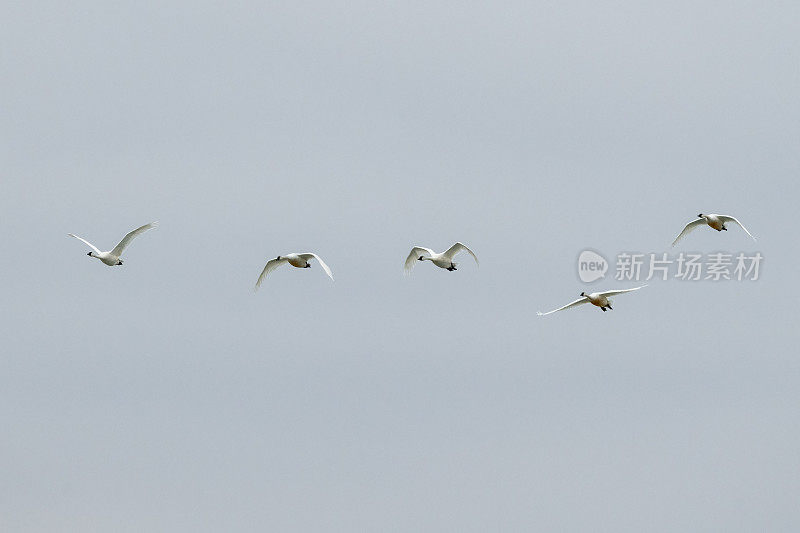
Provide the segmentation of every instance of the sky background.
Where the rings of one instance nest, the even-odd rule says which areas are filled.
[[[5,2],[0,5],[0,210],[2,217],[0,336],[0,528],[4,531],[797,531],[800,526],[800,373],[795,288],[800,257],[795,231],[800,163],[800,5],[795,2],[348,2]],[[661,282],[617,299],[612,313],[585,306],[541,318],[535,313],[560,307],[588,288],[577,277],[575,261],[580,250],[662,252],[697,212],[734,214],[759,239],[756,244],[741,231],[695,230],[679,250],[762,252],[761,279],[755,282]],[[482,260],[478,269],[467,256],[454,274],[422,263],[405,279],[402,264],[413,244],[444,250],[460,239]],[[275,271],[255,295],[251,289],[266,260],[293,251],[315,251],[333,268],[334,283],[320,269]],[[127,231],[153,220],[161,225],[132,242],[122,267],[104,267],[68,231],[110,250]],[[633,286],[609,279],[590,286],[602,290]]]

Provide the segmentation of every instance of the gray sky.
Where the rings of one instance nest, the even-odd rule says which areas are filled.
[[[800,135],[800,8],[795,2],[347,2],[226,3],[96,2],[6,2],[0,5],[0,148],[3,225],[0,400],[0,525],[4,531],[531,531],[796,531],[800,525],[800,367],[794,286],[800,258],[795,231]],[[760,239],[755,244],[741,231],[695,231],[681,250],[761,251],[765,258],[759,282],[660,282],[620,299],[610,314],[588,306],[538,319],[535,313],[568,303],[586,288],[576,277],[575,260],[580,250],[660,252],[697,212],[734,213]],[[450,273],[425,264],[403,279],[402,262],[413,244],[444,249],[460,239],[482,259]],[[320,269],[276,271],[255,296],[250,290],[266,260],[289,251],[319,252],[337,276],[333,284]],[[120,269],[87,258],[85,245],[65,236],[72,231],[109,250],[127,231],[154,219],[162,225],[133,242]],[[610,279],[597,287],[631,286]]]

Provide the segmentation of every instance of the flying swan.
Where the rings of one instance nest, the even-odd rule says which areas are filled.
[[[109,266],[117,266],[122,265],[121,255],[126,248],[135,237],[144,232],[156,226],[157,222],[153,222],[142,226],[130,232],[110,251],[106,252],[102,252],[91,243],[79,236],[69,233],[68,235],[81,241],[91,247],[93,251],[88,252],[88,256],[96,258],[100,260],[105,264]]]
[[[327,275],[333,280],[332,272],[325,262],[318,256],[313,253],[291,253],[283,256],[279,256],[275,259],[269,260],[261,273],[253,290],[258,290],[263,281],[268,274],[284,264],[289,264],[297,268],[311,268],[310,259],[316,259]]]
[[[537,312],[537,315],[541,316],[548,315],[552,313],[580,305],[590,303],[601,308],[604,312],[608,309],[612,309],[611,305],[612,301],[608,298],[611,296],[637,290],[647,286],[647,285],[629,289],[607,291],[603,292],[598,292],[587,294],[583,292],[579,295],[582,297],[562,307],[546,313]]]
[[[454,256],[463,250],[469,253],[474,258],[476,265],[480,266],[478,260],[474,253],[466,246],[459,242],[457,242],[443,253],[437,253],[428,248],[416,246],[412,249],[405,261],[404,272],[407,276],[411,272],[417,261],[430,261],[438,267],[451,271],[457,270],[457,263],[453,263]]]
[[[718,231],[727,231],[725,224],[730,222],[739,225],[755,242],[755,238],[735,217],[727,215],[709,214],[699,214],[697,219],[690,222],[686,225],[682,231],[673,242],[671,246],[674,246],[685,236],[699,226],[705,224]]]

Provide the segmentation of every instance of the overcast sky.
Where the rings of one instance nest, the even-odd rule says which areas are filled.
[[[796,288],[800,263],[795,214],[800,187],[800,6],[795,2],[348,2],[5,2],[0,5],[0,167],[2,230],[0,333],[0,528],[4,531],[796,531],[800,526],[800,396]],[[678,250],[762,252],[761,278],[756,282],[660,281],[617,300],[611,313],[587,306],[537,318],[585,291],[574,266],[580,250],[664,252],[684,224],[700,213],[733,213],[759,240],[755,243],[737,227],[721,234],[704,227],[687,237]],[[479,269],[466,256],[456,273],[421,264],[404,279],[402,263],[413,244],[443,250],[458,239],[471,247],[482,261]],[[155,219],[161,224],[128,247],[123,266],[110,268],[86,256],[88,248],[65,234],[72,231],[108,251],[127,231]],[[333,268],[334,283],[318,268],[277,270],[255,295],[251,289],[266,260],[293,251],[315,251]],[[590,286],[601,290],[633,286],[607,278]]]

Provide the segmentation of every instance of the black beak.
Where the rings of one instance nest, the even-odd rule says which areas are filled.
[[[698,217],[701,218],[702,218],[703,215],[702,214],[698,214]]]
[[[88,252],[87,255],[90,256],[91,256],[92,252]]]
[[[421,261],[425,258],[422,256],[421,256],[417,259]]]

